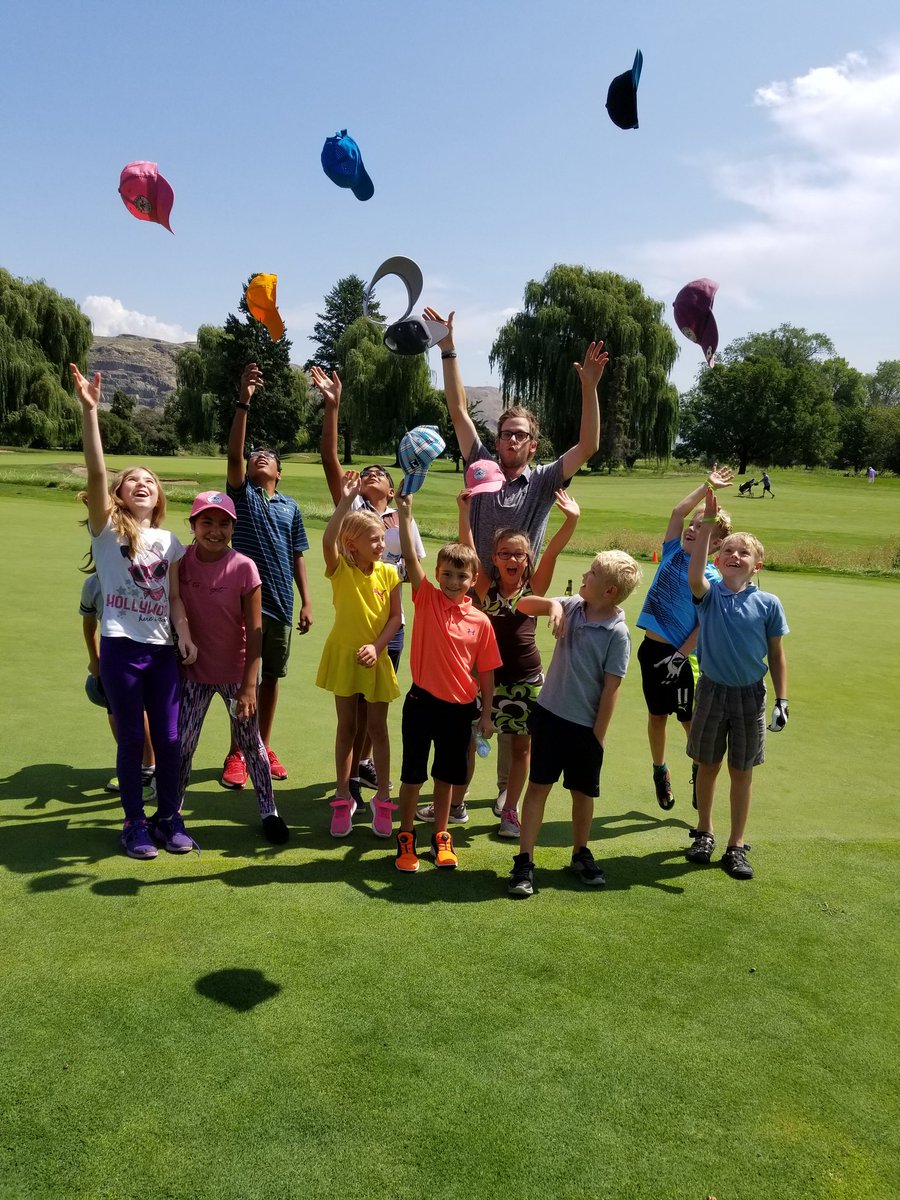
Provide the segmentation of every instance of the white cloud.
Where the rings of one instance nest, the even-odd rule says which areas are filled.
[[[816,68],[788,82],[773,82],[755,91],[754,103],[774,126],[775,146],[767,157],[750,161],[733,160],[709,168],[709,184],[715,195],[749,210],[747,215],[680,239],[654,241],[635,248],[641,274],[654,294],[671,295],[687,280],[704,274],[718,279],[722,286],[718,297],[733,308],[756,309],[776,295],[813,298],[827,294],[860,297],[895,289],[900,270],[900,240],[897,236],[897,214],[900,207],[900,54],[892,52],[876,67],[855,53],[834,66]]]
[[[109,296],[89,295],[81,304],[82,311],[91,319],[95,336],[116,336],[122,334],[129,334],[173,342],[193,341],[196,334],[187,331],[177,324],[165,322],[154,316],[126,309],[120,300]]]

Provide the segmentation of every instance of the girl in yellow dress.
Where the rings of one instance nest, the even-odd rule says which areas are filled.
[[[381,516],[364,510],[349,511],[359,491],[360,474],[348,470],[341,480],[341,497],[324,532],[322,544],[327,578],[331,579],[335,617],[334,626],[325,643],[316,680],[317,686],[334,693],[337,716],[335,755],[337,781],[330,835],[341,838],[350,835],[356,804],[348,790],[358,710],[357,696],[362,694],[367,702],[368,731],[371,739],[378,786],[372,804],[372,829],[378,837],[392,837],[392,814],[396,807],[390,800],[390,749],[387,722],[388,703],[399,696],[400,690],[386,648],[401,625],[400,581],[396,568],[382,561],[385,531]]]

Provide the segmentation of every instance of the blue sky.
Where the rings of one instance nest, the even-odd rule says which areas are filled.
[[[454,5],[285,2],[73,5],[35,0],[5,10],[0,137],[0,265],[23,277],[41,278],[82,305],[100,335],[129,332],[181,341],[236,309],[242,283],[253,270],[279,274],[279,304],[299,362],[324,295],[342,274],[370,275],[391,254],[412,256],[425,273],[424,303],[456,312],[461,365],[467,385],[495,383],[486,360],[496,328],[520,305],[526,282],[561,261],[631,275],[667,307],[684,281],[708,275],[721,283],[715,307],[721,342],[787,321],[831,336],[838,352],[863,371],[900,353],[900,12],[895,1],[729,0],[699,8],[658,0],[638,4],[465,0]],[[175,189],[172,234],[129,216],[117,194],[119,171],[130,159],[155,159]],[[318,162],[324,138],[345,126],[357,140],[377,190],[366,204],[329,182]],[[644,53],[637,132],[614,128],[604,109],[608,80],[629,67],[638,45]],[[700,366],[700,351],[679,337],[682,350],[672,378],[687,388]],[[387,282],[378,292],[388,316],[400,305],[400,287]]]

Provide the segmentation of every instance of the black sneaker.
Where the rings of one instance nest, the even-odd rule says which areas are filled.
[[[361,782],[359,778],[350,778],[348,784],[348,788],[351,798],[355,801],[358,811],[362,808],[364,803],[361,790]]]
[[[515,898],[527,898],[533,895],[534,889],[534,864],[527,853],[522,853],[514,856],[513,861],[513,867],[507,887],[508,894]]]
[[[692,829],[693,842],[691,846],[686,852],[686,858],[691,862],[698,864],[709,864],[715,845],[715,839],[712,833]]]
[[[377,777],[373,761],[371,760],[361,760],[358,769],[358,778],[360,783],[367,788],[373,789],[377,789]]]
[[[727,846],[721,861],[724,868],[731,877],[737,879],[752,879],[754,872],[746,857],[746,853],[751,847],[747,844],[740,846]]]
[[[605,875],[596,862],[588,847],[583,847],[573,853],[570,863],[570,868],[580,879],[583,884],[590,887],[603,887],[606,883]]]
[[[656,793],[656,798],[661,809],[668,811],[672,809],[675,803],[675,798],[672,790],[670,776],[668,769],[658,772],[654,768],[654,782]]]
[[[693,762],[691,776],[692,800],[692,806],[696,811],[698,807],[697,800],[697,784],[698,764]]]
[[[290,836],[288,828],[283,819],[277,814],[269,814],[262,819],[263,832],[270,843],[278,845],[287,843]]]

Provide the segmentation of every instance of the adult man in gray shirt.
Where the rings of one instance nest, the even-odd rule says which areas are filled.
[[[454,346],[453,313],[445,320],[431,309],[425,309],[426,318],[444,323],[449,329],[448,335],[438,343],[441,350],[445,395],[459,446],[467,467],[481,458],[497,460],[508,482],[498,491],[474,496],[471,501],[470,519],[477,551],[484,569],[491,575],[494,536],[500,528],[524,529],[530,537],[535,558],[539,556],[555,494],[599,448],[600,418],[597,388],[609,358],[601,341],[591,342],[583,363],[574,363],[582,385],[582,409],[579,441],[552,464],[533,467],[529,465],[537,449],[539,430],[535,415],[521,405],[504,410],[498,421],[496,458],[483,446],[467,410],[467,401]]]

